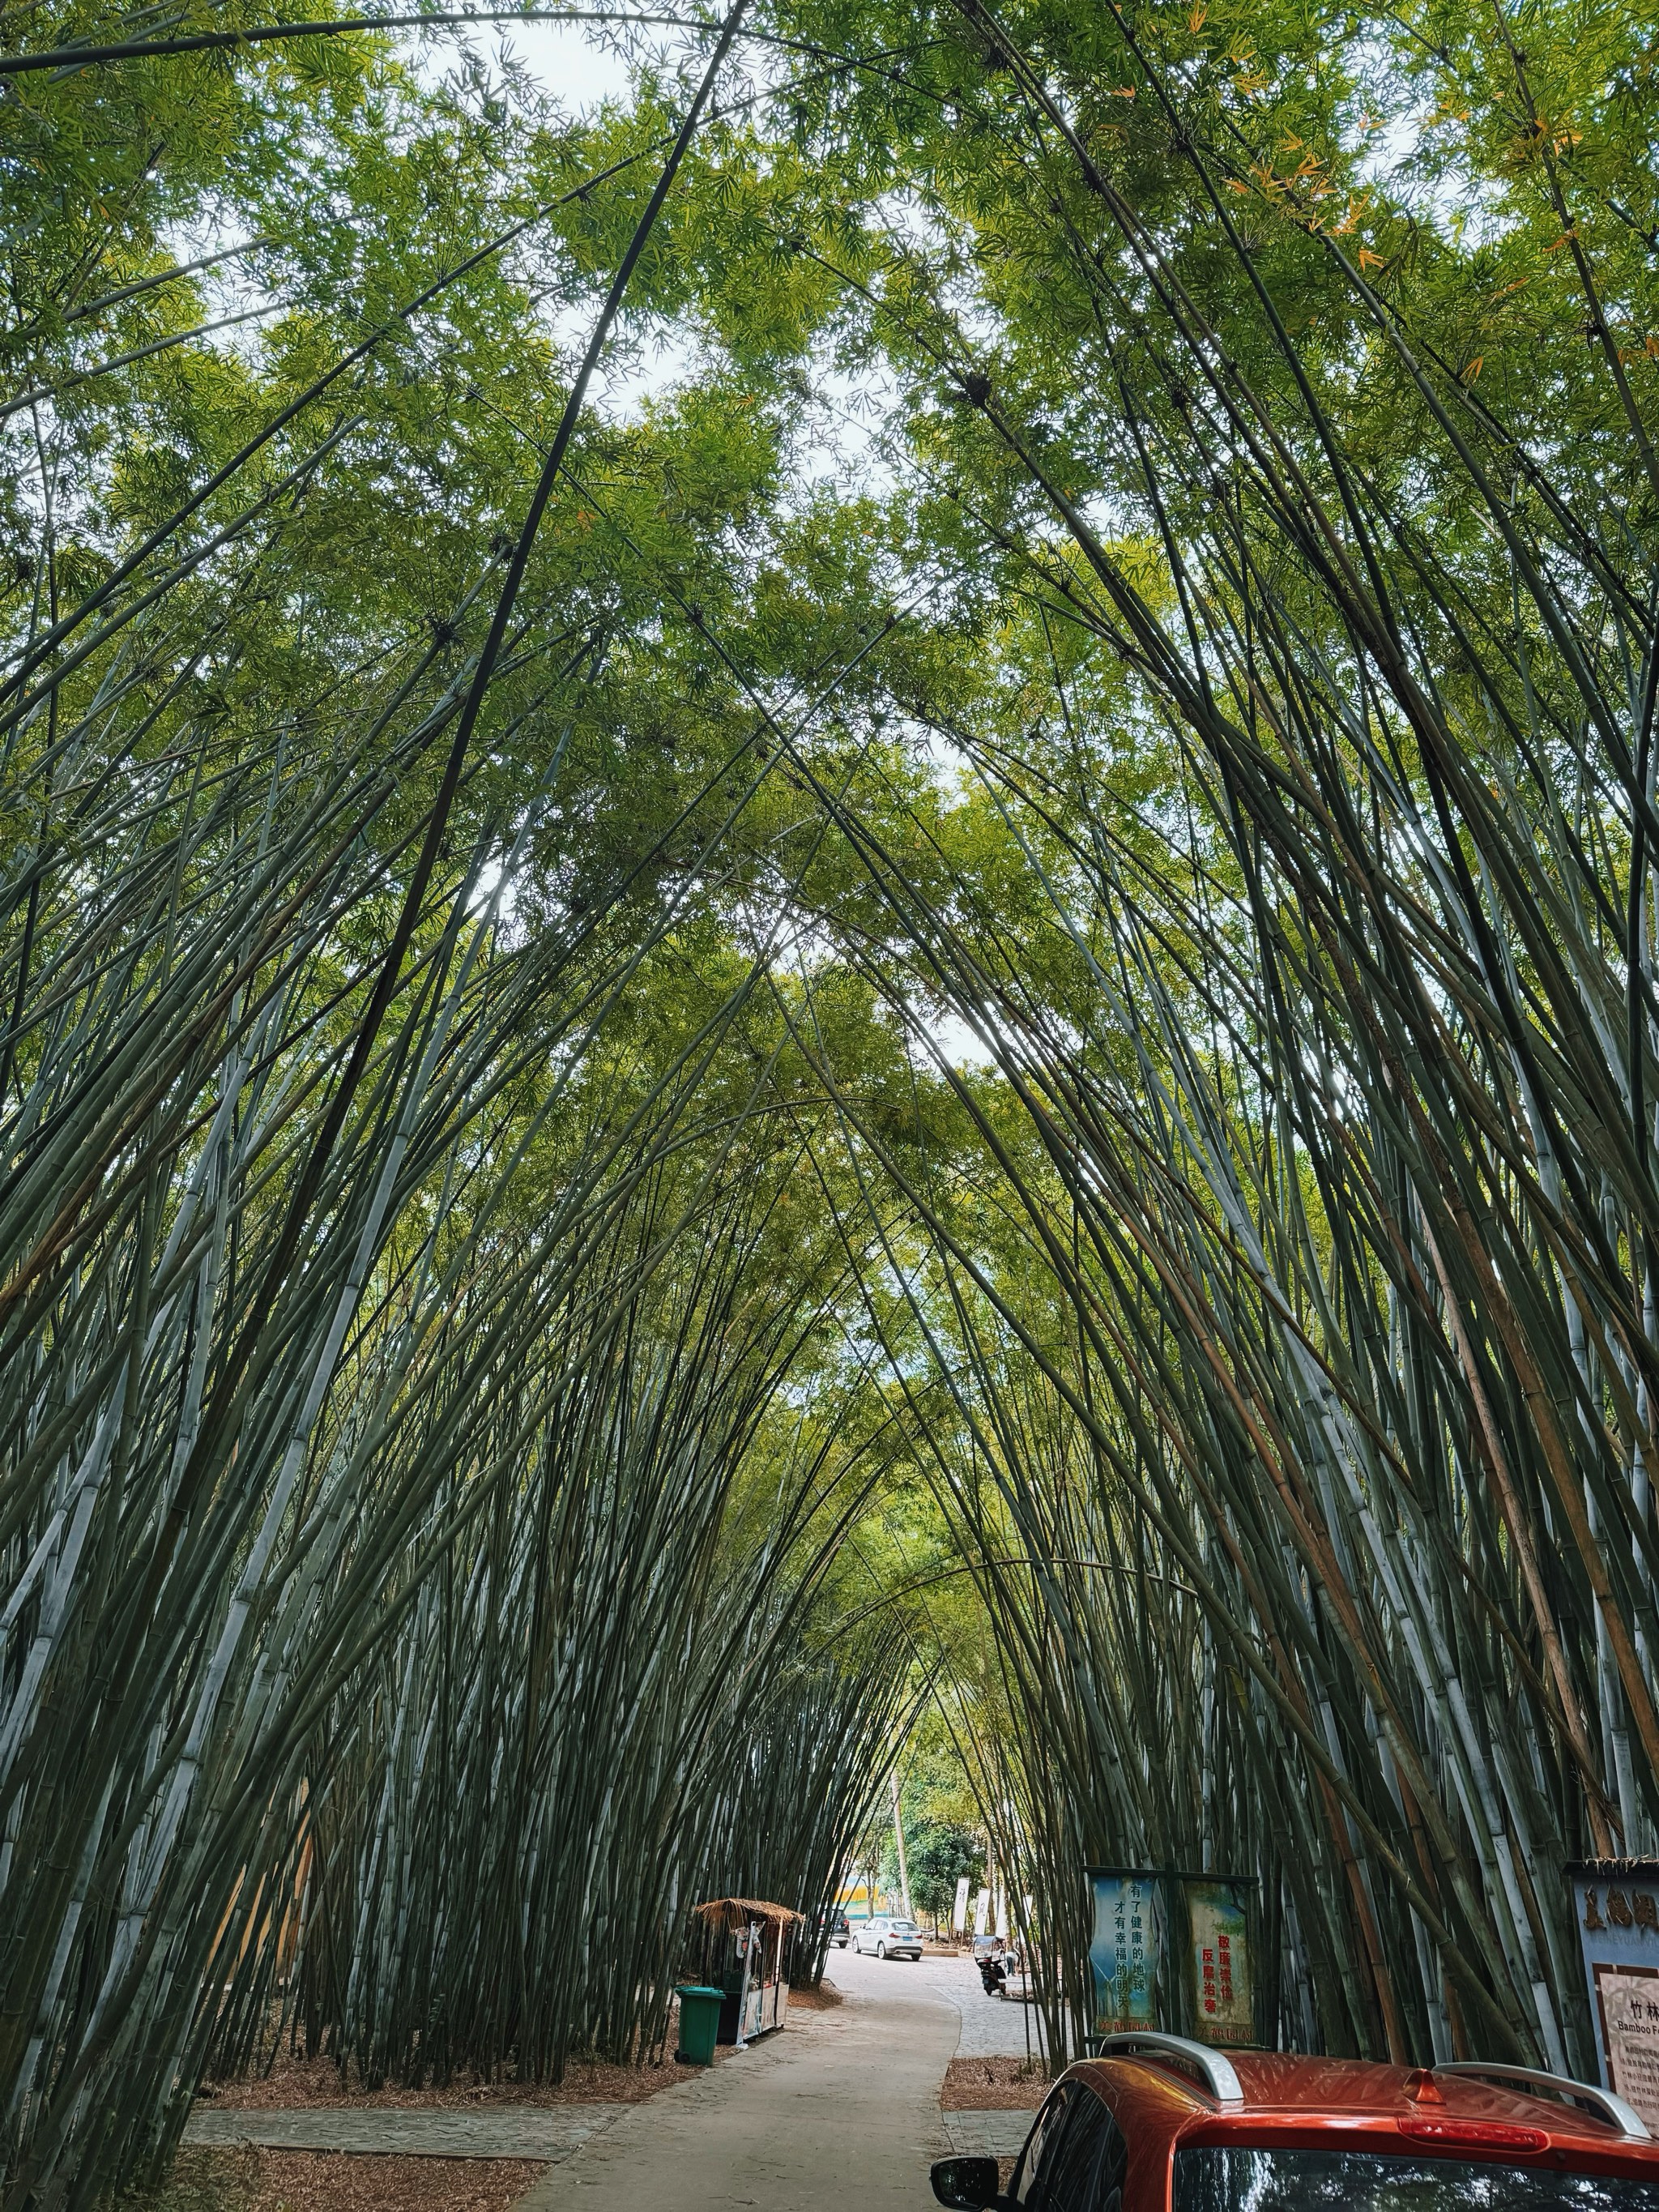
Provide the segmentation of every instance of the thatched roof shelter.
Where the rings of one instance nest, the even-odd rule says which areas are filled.
[[[720,1926],[731,1932],[740,1932],[748,1923],[759,1922],[782,1928],[804,1917],[799,1911],[772,1902],[734,1897],[706,1901],[694,1907],[695,1912],[711,1926]]]

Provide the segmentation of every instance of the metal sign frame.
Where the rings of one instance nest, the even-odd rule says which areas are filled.
[[[1261,2042],[1256,2012],[1261,1979],[1257,1960],[1260,1885],[1257,1876],[1212,1869],[1086,1867],[1094,1911],[1090,1958],[1093,1987],[1091,2041],[1122,2032],[1164,2030],[1212,2044],[1249,2048]]]

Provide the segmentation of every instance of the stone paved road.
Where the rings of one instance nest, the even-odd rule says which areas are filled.
[[[986,1996],[976,1968],[969,1959],[927,1956],[915,1966],[894,1961],[885,1966],[888,1972],[919,1974],[956,2007],[962,2026],[956,2056],[976,2057],[1042,2055],[1037,2008]],[[842,1977],[838,1962],[852,1954],[833,1952],[828,1974],[839,1984]],[[865,1958],[859,1964],[873,1969],[885,1963]]]
[[[1020,2152],[1036,2116],[1032,2111],[946,2111],[942,2118],[952,2151],[960,2155],[989,2155],[1012,2159]]]
[[[620,2103],[546,2106],[495,2105],[470,2108],[327,2107],[280,2110],[198,2108],[184,2131],[186,2144],[234,2145],[248,2142],[272,2148],[466,2158],[508,2158],[562,2162],[632,2107]]]

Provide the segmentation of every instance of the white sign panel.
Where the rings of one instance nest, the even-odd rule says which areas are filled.
[[[1597,2008],[1611,2088],[1632,2106],[1652,2131],[1659,2132],[1659,1968],[1599,1963],[1594,1968]]]
[[[1652,2130],[1659,2132],[1659,1861],[1622,1859],[1579,1863],[1566,1869],[1571,1885],[1603,2084],[1627,2100]]]

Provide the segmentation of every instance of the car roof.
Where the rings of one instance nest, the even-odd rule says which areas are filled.
[[[1224,2053],[1243,2093],[1241,2101],[1223,2103],[1206,2090],[1195,2069],[1180,2057],[1153,2051],[1128,2051],[1080,2061],[1067,2071],[1088,2080],[1114,2104],[1145,2101],[1159,2108],[1182,2134],[1194,2123],[1224,2123],[1226,2131],[1270,2132],[1283,2128],[1384,2125],[1404,2118],[1481,2120],[1542,2129],[1553,2141],[1595,2153],[1659,2160],[1659,2142],[1624,2134],[1613,2122],[1547,2093],[1534,2094],[1523,2086],[1456,2071],[1413,2069],[1376,2062],[1231,2049]]]

